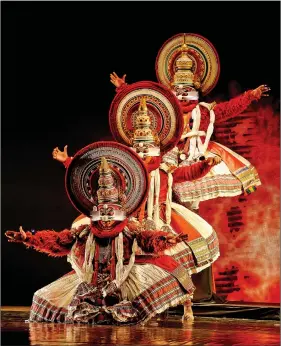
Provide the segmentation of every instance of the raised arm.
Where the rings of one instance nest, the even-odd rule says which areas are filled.
[[[64,148],[64,151],[60,151],[58,147],[55,148],[52,153],[53,159],[54,159],[62,163],[65,167],[66,168],[68,167],[72,159],[72,157],[69,157],[67,151],[67,144]]]
[[[116,92],[120,92],[125,86],[126,88],[127,83],[125,82],[126,74],[124,74],[122,78],[118,77],[118,76],[114,71],[111,75],[110,73],[110,82],[114,85],[116,86]]]
[[[70,251],[72,246],[76,240],[76,236],[80,234],[87,226],[82,225],[77,229],[70,230],[66,229],[60,232],[57,232],[53,230],[47,230],[37,231],[34,235],[29,231],[25,232],[21,226],[19,232],[13,231],[7,231],[5,234],[10,242],[20,242],[27,246],[32,248],[39,252],[45,253],[53,257],[59,257],[66,256]]]
[[[214,106],[214,110],[216,119],[216,122],[222,122],[230,118],[238,115],[247,109],[250,104],[254,101],[258,100],[263,96],[268,96],[267,92],[271,90],[267,85],[262,85],[257,88],[253,90],[246,91],[246,92],[226,102],[219,103]]]

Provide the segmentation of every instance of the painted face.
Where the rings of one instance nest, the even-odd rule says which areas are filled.
[[[196,100],[198,103],[199,96],[198,92],[193,88],[189,86],[179,85],[173,87],[173,91],[176,96],[180,101],[184,101],[188,103],[189,103],[191,100],[193,104]]]
[[[193,90],[192,89],[191,87],[182,85],[177,85],[173,87],[173,90],[175,94],[177,97],[181,95],[183,96],[187,96],[189,91]]]
[[[160,148],[159,146],[155,144],[139,143],[137,146],[133,145],[135,146],[131,147],[138,155],[138,156],[144,160],[148,157],[160,156]]]

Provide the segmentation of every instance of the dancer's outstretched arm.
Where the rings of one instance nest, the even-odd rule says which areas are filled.
[[[250,104],[254,101],[258,101],[262,96],[268,96],[268,91],[269,93],[270,89],[267,85],[262,85],[257,88],[253,90],[246,91],[246,92],[228,101],[219,103],[214,106],[214,110],[217,123],[222,122],[228,119],[238,115],[245,111]]]
[[[55,257],[59,257],[66,256],[70,252],[71,248],[75,241],[77,236],[84,230],[87,226],[82,225],[77,229],[68,230],[68,229],[58,232],[51,230],[46,230],[38,231],[33,234],[29,231],[25,232],[21,226],[19,232],[13,231],[7,231],[5,234],[10,242],[20,242],[29,247],[33,248],[37,251],[48,254],[50,256]]]

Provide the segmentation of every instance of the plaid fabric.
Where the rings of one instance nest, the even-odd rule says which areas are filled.
[[[172,164],[170,165],[178,166],[178,159],[179,151],[178,147],[174,147],[173,149],[168,152],[164,155],[163,154],[162,161],[165,163]]]
[[[66,309],[51,305],[48,301],[35,294],[34,294],[30,312],[29,321],[34,322],[65,322],[65,317],[67,313]]]
[[[176,254],[172,256],[177,262],[192,273],[196,273],[201,270],[202,267],[210,266],[217,258],[219,255],[219,244],[218,237],[214,231],[207,239],[199,238],[191,242],[187,243],[188,247]]]
[[[106,307],[106,311],[111,313],[114,318],[113,324],[117,324],[123,323],[130,324],[143,323],[150,319],[157,314],[159,314],[166,310],[170,307],[178,305],[190,300],[190,295],[184,292],[175,277],[179,277],[180,273],[173,272],[173,275],[169,275],[161,280],[156,282],[149,288],[144,291],[131,302],[129,301],[123,301],[112,306]],[[194,287],[190,279],[190,282],[188,288],[190,292],[194,292]]]
[[[230,197],[237,196],[242,194],[243,188],[241,181],[237,178],[231,174],[226,175],[206,176],[200,179],[192,181],[188,181],[181,183],[175,183],[173,187],[173,192],[176,200],[182,203],[191,202],[195,200],[203,201],[219,197]]]
[[[68,307],[68,311],[65,322],[68,323],[78,322],[79,323],[102,324],[112,324],[113,320],[112,316],[106,311],[105,306],[105,302],[101,292],[100,288],[86,282],[82,282],[78,287],[70,304]],[[113,297],[114,301],[119,301],[119,296]]]
[[[246,166],[232,173],[242,182],[243,188],[246,192],[247,194],[247,190],[252,187],[255,188],[261,185],[261,182],[258,175],[257,171],[254,166],[250,165],[251,166]]]
[[[92,285],[87,284],[89,283],[83,282],[77,287],[77,289],[71,302],[69,306],[76,306],[81,300],[82,299],[86,299],[94,303],[95,302],[102,296],[99,290],[97,290],[97,288]]]
[[[216,257],[219,253],[219,241],[216,232],[214,231],[206,240],[210,254],[212,259]]]
[[[106,310],[109,313],[114,317],[113,323],[116,324],[126,323],[127,324],[135,324],[139,322],[139,313],[133,306],[131,302],[126,300],[116,304],[115,305],[111,307],[107,307]]]
[[[41,322],[87,323],[94,324],[133,324],[145,322],[155,315],[160,313],[171,307],[182,303],[190,299],[190,294],[186,294],[185,290],[179,284],[178,280],[183,282],[180,278],[182,273],[174,271],[173,275],[169,275],[156,283],[144,291],[132,301],[120,301],[118,294],[114,296],[103,298],[96,288],[91,285],[84,282],[79,285],[75,293],[71,303],[67,309],[57,307],[52,305],[46,300],[34,294],[30,315],[30,321]],[[190,279],[188,286],[186,281],[182,284],[190,293],[194,291],[194,287]],[[117,302],[110,306],[112,298]]]
[[[196,264],[199,264],[211,258],[211,256],[208,248],[207,241],[203,238],[201,237],[194,240],[188,242],[188,244],[190,247],[191,248],[196,260]]]
[[[191,271],[192,272],[196,272],[196,267],[195,258],[192,253],[191,249],[187,248],[172,256],[174,259],[186,269]]]
[[[172,275],[168,275],[167,277],[155,283],[148,289],[143,292],[132,301],[133,307],[138,311],[139,315],[139,322],[145,321],[149,319],[155,315],[160,313],[164,311],[170,307],[175,306],[184,302],[185,301],[190,299],[190,295],[185,294],[179,285],[177,281]]]
[[[193,294],[195,290],[195,286],[194,286],[190,276],[188,274],[185,268],[181,265],[180,265],[171,273],[179,282],[187,292],[191,295]]]

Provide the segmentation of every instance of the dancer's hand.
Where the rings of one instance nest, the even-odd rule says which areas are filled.
[[[15,231],[7,231],[5,232],[5,236],[7,237],[9,242],[24,242],[26,239],[26,234],[23,229],[20,225],[19,232]]]
[[[166,238],[167,242],[172,243],[170,244],[175,244],[181,241],[184,241],[188,239],[188,236],[184,234],[175,235],[175,234],[170,233],[166,235]]]
[[[205,160],[208,162],[208,165],[213,166],[218,164],[222,161],[221,157],[217,156],[213,157],[210,157]]]
[[[257,88],[253,90],[252,91],[252,95],[256,97],[256,98],[260,98],[264,96],[269,96],[268,92],[272,89],[266,85],[262,85]]]
[[[87,225],[82,225],[80,226],[76,229],[71,229],[71,231],[74,237],[77,237],[82,240],[83,239],[85,239],[88,235],[90,231],[90,227]]]
[[[126,83],[125,81],[126,75],[125,73],[122,78],[118,77],[118,76],[114,71],[113,74],[110,74],[110,79],[111,83],[115,85],[117,88]]]
[[[67,160],[68,156],[67,149],[67,145],[66,145],[63,152],[58,149],[58,147],[55,148],[52,153],[53,158],[58,161],[63,163]]]

